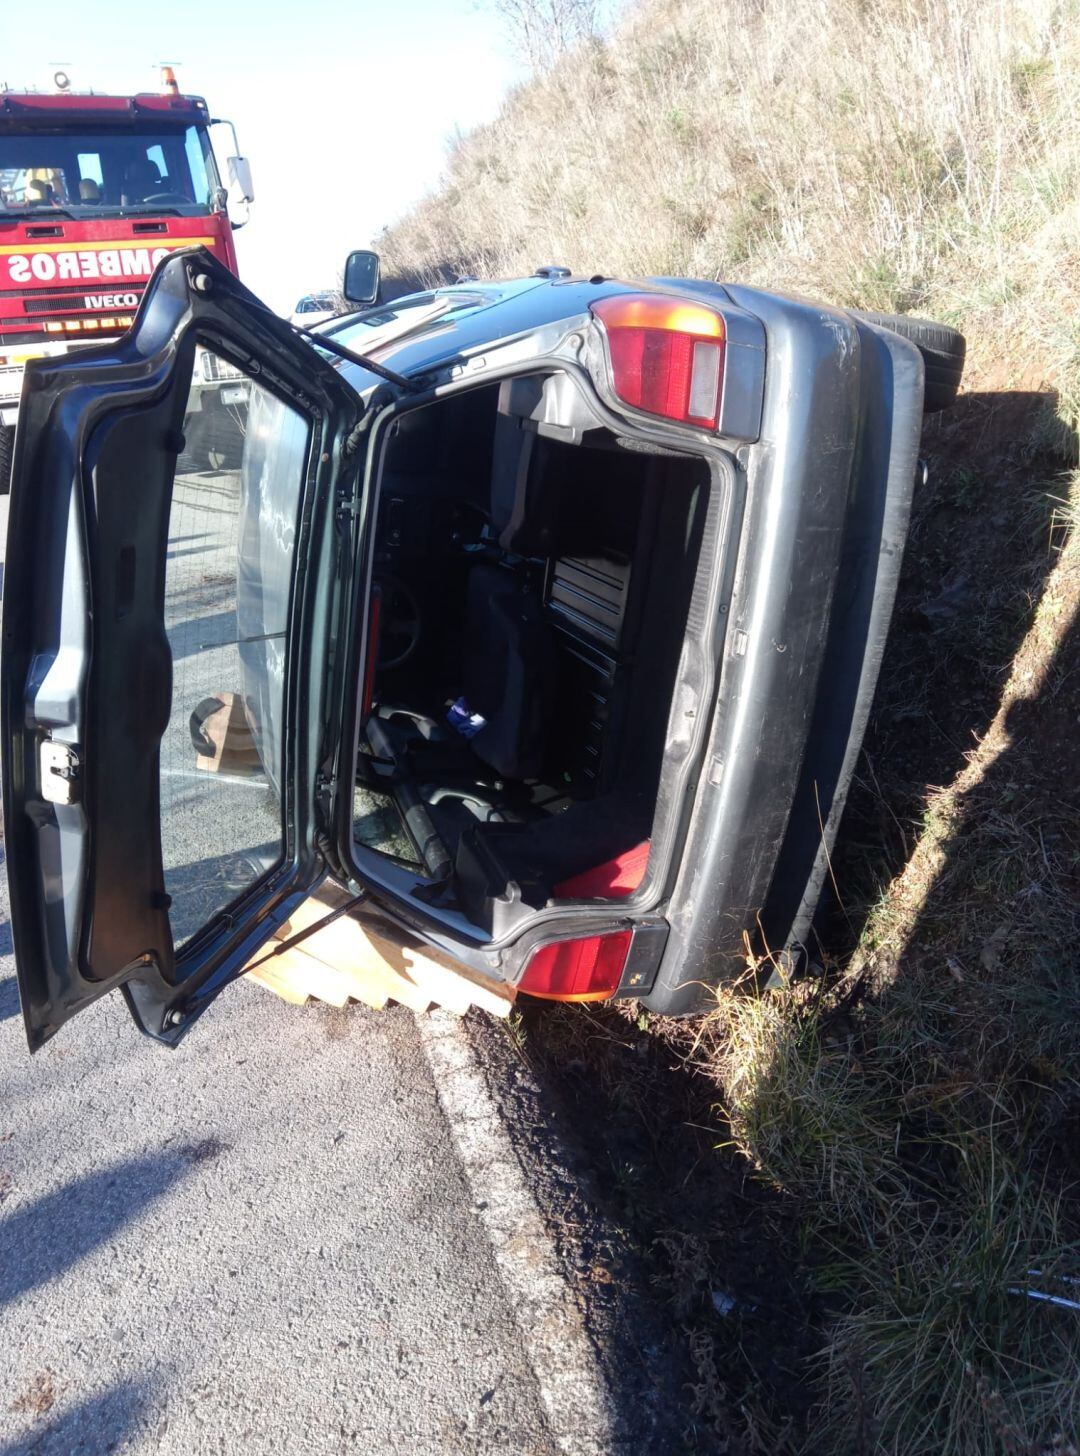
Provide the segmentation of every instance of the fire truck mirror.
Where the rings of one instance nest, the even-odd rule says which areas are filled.
[[[254,201],[254,195],[250,161],[245,157],[235,155],[227,157],[230,196],[239,202],[249,204]]]
[[[380,265],[379,254],[369,250],[355,250],[349,254],[345,264],[342,291],[348,301],[364,305],[372,304],[377,301],[379,289]]]

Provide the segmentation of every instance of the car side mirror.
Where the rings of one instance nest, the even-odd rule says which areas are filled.
[[[227,158],[227,167],[229,182],[229,194],[231,199],[246,204],[251,204],[254,200],[254,195],[250,161],[245,157],[233,155]]]
[[[378,298],[380,275],[380,259],[378,254],[369,250],[355,250],[349,254],[345,264],[342,291],[347,301],[363,305],[373,304]]]

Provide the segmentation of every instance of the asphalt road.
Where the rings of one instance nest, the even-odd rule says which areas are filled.
[[[120,1002],[98,1003],[32,1059],[26,1053],[10,954],[3,955],[0,976],[0,1454],[136,1452],[547,1451],[538,1391],[408,1012],[289,1008],[252,984],[235,985],[175,1053],[139,1037]]]
[[[250,982],[232,986],[175,1052],[140,1037],[118,997],[94,1004],[31,1060],[26,1050],[14,976],[4,882],[0,904],[0,1454],[277,1452],[538,1453],[551,1450],[540,1391],[411,1016],[403,1010],[292,1008]],[[6,537],[6,499],[0,517],[0,541]]]

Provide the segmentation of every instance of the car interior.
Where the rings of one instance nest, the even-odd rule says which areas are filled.
[[[551,403],[563,386],[551,375],[486,386],[404,413],[395,422],[383,456],[374,555],[373,663],[360,733],[354,827],[358,856],[379,853],[429,906],[456,911],[486,937],[499,937],[540,907],[564,900],[626,897],[645,876],[677,664],[688,626],[710,484],[710,470],[702,458],[641,448]]]

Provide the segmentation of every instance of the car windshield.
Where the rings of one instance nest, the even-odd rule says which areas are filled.
[[[335,304],[333,294],[321,294],[319,295],[309,295],[300,299],[295,310],[296,314],[323,312],[334,309]]]
[[[170,212],[185,215],[206,214],[214,208],[219,183],[209,139],[204,127],[158,126],[93,130],[67,129],[62,132],[31,130],[0,135],[0,213],[40,216],[61,211],[74,217]]]

